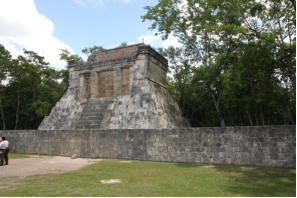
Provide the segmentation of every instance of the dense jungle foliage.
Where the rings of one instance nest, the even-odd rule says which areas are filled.
[[[48,115],[51,109],[60,98],[66,90],[68,86],[68,70],[62,70],[58,71],[48,66],[43,57],[40,56],[34,52],[25,50],[23,56],[19,56],[15,59],[13,59],[9,52],[0,43],[0,119],[0,129],[36,129],[39,125],[45,115]]]
[[[168,89],[181,108],[185,116],[194,127],[205,126],[263,125],[295,124],[296,114],[296,17],[295,0],[159,0],[156,6],[145,7],[146,12],[142,19],[152,22],[151,29],[156,31],[165,40],[171,35],[177,36],[182,46],[178,48],[171,47],[157,50],[169,60]],[[68,69],[58,71],[48,66],[43,57],[31,51],[24,50],[24,54],[14,59],[1,43],[0,46],[0,129],[36,129],[44,116],[48,115],[51,109],[68,88]],[[62,50],[61,59],[83,61],[79,56],[69,54],[68,50]],[[88,55],[103,49],[100,45],[81,50]]]
[[[218,126],[251,125],[295,124],[296,114],[296,27],[296,0],[159,0],[157,5],[150,7],[146,7],[146,14],[141,18],[152,22],[151,29],[156,31],[165,40],[171,35],[177,36],[183,46],[178,48],[159,49],[161,53],[167,57],[170,63],[171,78],[168,78],[168,87],[171,93],[178,102],[184,113],[193,126]]]

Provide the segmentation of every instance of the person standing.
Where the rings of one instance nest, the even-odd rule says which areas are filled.
[[[4,156],[5,161],[5,165],[8,165],[8,157],[9,147],[9,143],[4,136],[3,138],[2,136],[2,141],[0,143],[0,151],[4,152],[3,153],[2,155]],[[1,159],[1,165],[4,165],[4,161],[2,156]]]
[[[0,166],[3,166],[4,164],[4,151],[0,149]],[[0,136],[0,145],[2,143],[2,139]]]

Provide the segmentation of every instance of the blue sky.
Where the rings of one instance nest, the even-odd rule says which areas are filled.
[[[69,43],[75,52],[79,52],[82,48],[97,45],[102,45],[105,47],[112,47],[124,41],[129,42],[138,42],[137,37],[151,33],[148,29],[150,22],[142,22],[140,16],[145,14],[144,6],[156,4],[157,0],[132,0],[128,1],[120,0],[106,0],[101,3],[98,1],[86,1],[64,0],[36,0],[36,5],[38,10],[47,17],[52,20],[55,25],[55,30],[54,35],[67,43]],[[82,2],[83,4],[75,3],[77,2]]]
[[[0,0],[0,43],[3,45],[15,56],[22,54],[22,48],[35,51],[42,56],[54,67],[58,69],[65,68],[66,63],[59,59],[60,48],[67,49],[72,53],[78,54],[82,56],[81,49],[97,45],[101,45],[105,48],[112,48],[117,46],[124,42],[131,44],[139,43],[143,41],[148,44],[154,47],[167,47],[171,45],[178,46],[177,38],[171,36],[168,40],[162,41],[159,36],[155,36],[153,32],[149,29],[151,22],[142,22],[141,16],[145,14],[144,6],[152,6],[156,4],[158,0]]]

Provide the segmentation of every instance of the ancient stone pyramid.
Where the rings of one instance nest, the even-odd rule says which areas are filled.
[[[45,117],[39,127],[40,130],[73,129],[128,129],[169,128],[174,128],[189,127],[188,121],[184,118],[180,109],[177,104],[170,96],[166,88],[166,75],[168,64],[166,59],[149,46],[141,44],[101,51],[90,57],[86,63],[79,64],[73,61],[69,63],[69,86],[65,94],[57,103],[49,115]]]

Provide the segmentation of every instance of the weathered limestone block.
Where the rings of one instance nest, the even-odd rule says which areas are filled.
[[[52,130],[57,129],[138,129],[161,128],[176,128],[189,127],[189,122],[184,118],[180,109],[177,104],[171,97],[166,88],[166,74],[168,65],[167,60],[150,47],[143,44],[138,44],[125,47],[106,50],[90,57],[88,62],[82,64],[70,63],[69,89],[52,110],[49,116],[45,117],[38,129],[48,129]]]

